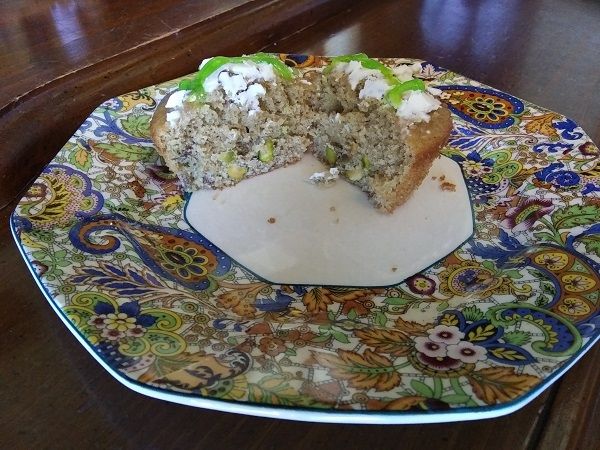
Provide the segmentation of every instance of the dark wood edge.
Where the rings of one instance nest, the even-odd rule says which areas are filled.
[[[600,347],[595,345],[584,358],[576,363],[557,383],[555,396],[543,424],[543,430],[537,439],[535,448],[552,450],[559,449],[588,449],[597,448],[598,436],[597,420],[600,409],[600,398],[598,394],[600,387],[600,373],[598,369],[600,362]]]
[[[217,54],[230,55],[255,52],[276,40],[295,33],[348,7],[354,2],[341,0],[257,0],[201,22],[150,41],[48,82],[29,92],[18,96],[18,100],[0,110],[0,141],[3,147],[0,162],[0,210],[12,202],[52,158],[94,108],[103,101],[114,96],[171,79],[194,71],[202,58]],[[295,49],[284,49],[289,52]]]

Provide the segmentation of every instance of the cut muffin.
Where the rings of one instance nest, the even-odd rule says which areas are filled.
[[[297,70],[289,68],[273,55],[258,54],[239,58],[213,58],[204,62],[195,78],[181,83],[180,89],[165,97],[158,107],[151,124],[152,137],[160,154],[165,158],[167,164],[182,180],[186,190],[229,187],[246,178],[298,161],[308,149],[329,166],[338,168],[342,176],[365,191],[377,208],[390,212],[403,203],[422,181],[448,137],[451,127],[450,113],[426,88],[423,82],[411,76],[416,67],[400,66],[394,70],[362,54],[333,58],[325,68]]]
[[[201,91],[178,90],[165,97],[158,107],[151,124],[151,133],[157,149],[168,165],[181,179],[186,190],[192,191],[205,188],[221,188],[235,184],[244,178],[257,175],[299,160],[310,143],[306,133],[297,133],[300,129],[309,125],[310,119],[303,115],[305,107],[302,101],[294,98],[295,92],[301,91],[294,81],[292,70],[272,56],[261,60],[230,58],[215,71],[202,79]]]

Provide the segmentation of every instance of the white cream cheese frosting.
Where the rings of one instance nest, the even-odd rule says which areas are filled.
[[[256,82],[264,81],[271,82],[276,82],[276,76],[272,66],[265,63],[244,62],[240,63],[231,63],[225,64],[205,79],[203,87],[208,94],[221,87],[229,99],[240,106],[247,107],[251,113],[260,110],[259,100],[266,92],[265,88]],[[206,59],[200,66],[200,69],[207,61]]]
[[[167,120],[172,128],[177,122],[181,115],[180,110],[186,97],[187,97],[188,91],[179,90],[172,93],[169,97],[166,104],[167,112]]]
[[[414,122],[429,122],[430,118],[429,113],[439,108],[441,105],[440,101],[427,92],[421,91],[408,91],[407,95],[404,95],[403,100],[397,109],[397,115],[402,118]]]
[[[234,103],[248,109],[250,114],[260,111],[259,99],[267,93],[261,82],[276,82],[277,77],[271,64],[263,63],[258,63],[250,61],[225,64],[205,79],[203,86],[205,92],[210,93],[219,88],[223,89],[226,96]],[[356,89],[363,82],[358,95],[360,99],[372,99],[383,100],[388,91],[394,87],[384,76],[380,70],[364,68],[360,61],[349,61],[336,64],[332,71],[347,74],[351,89]],[[403,100],[395,111],[399,117],[412,122],[428,122],[430,118],[429,113],[439,108],[442,104],[434,96],[441,92],[437,89],[428,87],[426,91],[408,91],[403,95]],[[180,117],[180,110],[188,94],[188,91],[176,91],[170,97],[167,103],[167,120],[172,127]],[[400,65],[392,68],[394,75],[399,82],[411,81],[421,68],[419,63]],[[211,58],[203,61],[200,65],[200,70]]]
[[[332,71],[347,74],[351,89],[356,89],[360,82],[364,80],[364,84],[358,94],[360,99],[371,98],[382,100],[387,92],[393,87],[379,70],[364,68],[360,61],[350,61],[336,64]],[[430,118],[429,113],[439,108],[442,104],[431,94],[436,94],[441,91],[434,88],[428,88],[428,91],[407,91],[404,95],[402,101],[397,109],[397,116],[412,122],[428,122]],[[396,66],[392,70],[395,76],[400,82],[411,81],[421,68],[419,63]]]

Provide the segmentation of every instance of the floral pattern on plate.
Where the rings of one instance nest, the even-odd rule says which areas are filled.
[[[254,275],[193,230],[183,221],[184,192],[155,152],[149,136],[149,122],[158,101],[176,85],[172,81],[111,99],[95,110],[28,190],[11,219],[17,242],[51,302],[58,307],[95,353],[120,377],[162,391],[271,407],[303,407],[299,415],[311,410],[352,411],[361,416],[374,411],[400,411],[413,415],[449,414],[491,407],[499,410],[539,392],[598,339],[600,323],[600,170],[598,149],[572,120],[423,61],[420,76],[439,88],[454,117],[454,128],[444,154],[461,166],[474,208],[475,235],[447,257],[396,286],[376,288],[270,284]],[[279,55],[287,64],[305,67],[323,65],[326,58],[295,55]],[[401,413],[389,421],[404,422]],[[393,65],[407,60],[383,60]]]

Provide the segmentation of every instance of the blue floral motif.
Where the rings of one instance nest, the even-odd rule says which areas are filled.
[[[144,327],[148,327],[152,325],[156,322],[156,318],[147,314],[140,314],[141,310],[139,303],[136,301],[132,301],[121,304],[116,312],[114,306],[107,302],[99,301],[94,308],[94,312],[99,315],[105,315],[109,314],[122,313],[132,318],[136,318],[136,323]]]
[[[565,164],[561,162],[556,162],[535,173],[535,175],[538,180],[553,184],[557,187],[570,187],[578,185],[580,182],[580,176],[576,173],[570,170],[563,170]]]
[[[494,160],[490,158],[482,158],[480,154],[477,151],[473,151],[465,156],[454,154],[450,157],[455,161],[459,163],[466,161],[470,161],[475,163],[479,163],[486,167],[493,168]]]
[[[98,267],[84,267],[76,270],[77,274],[71,278],[71,282],[77,284],[81,284],[85,283],[101,287],[113,291],[117,294],[124,297],[128,297],[147,294],[158,288],[163,288],[163,283],[149,271],[138,273],[130,267],[122,269],[111,264],[107,263],[100,263]]]
[[[224,319],[215,319],[213,322],[213,327],[218,330],[224,330],[228,328],[230,325],[232,330],[238,332],[242,331],[242,326],[243,325],[238,322],[231,319],[227,319],[223,318]]]
[[[577,325],[577,327],[583,337],[592,337],[597,335],[600,331],[600,315],[596,315],[585,322]]]
[[[590,194],[594,192],[600,192],[600,186],[594,183],[590,182],[585,185],[581,192],[582,195],[585,195]]]
[[[562,138],[568,140],[576,140],[580,139],[585,135],[580,131],[576,131],[576,128],[579,128],[575,122],[570,119],[566,118],[561,121],[554,124],[555,129],[559,132]]]
[[[281,290],[277,290],[276,293],[275,299],[265,298],[257,299],[255,305],[258,310],[265,312],[279,312],[286,311],[289,305],[294,299],[290,296],[282,293]]]
[[[149,143],[153,142],[148,138],[142,138],[130,135],[117,122],[118,116],[113,117],[109,109],[103,111],[99,110],[95,111],[91,117],[104,125],[98,125],[94,131],[94,135],[98,137],[103,137],[107,134],[111,133],[120,136],[122,142],[128,144]]]
[[[463,284],[468,285],[469,285],[475,282],[477,277],[478,272],[474,270],[466,270],[459,275],[458,274],[457,281],[458,281]]]
[[[95,332],[100,333],[100,341],[108,341],[117,342],[121,340],[134,339],[141,337],[146,333],[147,329],[156,323],[157,318],[148,314],[141,314],[141,309],[138,301],[130,301],[117,306],[105,301],[98,301],[93,309],[94,315],[91,316],[87,322]]]
[[[20,216],[14,211],[11,217],[11,227],[15,232],[16,236],[20,236],[21,232],[28,232],[32,230],[32,225],[30,221],[25,218]]]
[[[466,150],[479,144],[486,135],[484,131],[472,125],[467,125],[455,124],[450,137],[449,143],[454,147]]]
[[[521,244],[518,240],[511,236],[504,230],[500,229],[499,232],[500,246],[487,245],[476,241],[472,241],[472,251],[474,255],[487,259],[494,260],[498,266],[503,266],[509,262],[509,260],[516,258],[526,250],[526,247]]]
[[[560,153],[558,152],[564,153],[568,152],[572,150],[572,145],[561,142],[553,143],[544,142],[536,145],[533,147],[533,151],[539,153],[545,152],[552,153]]]

